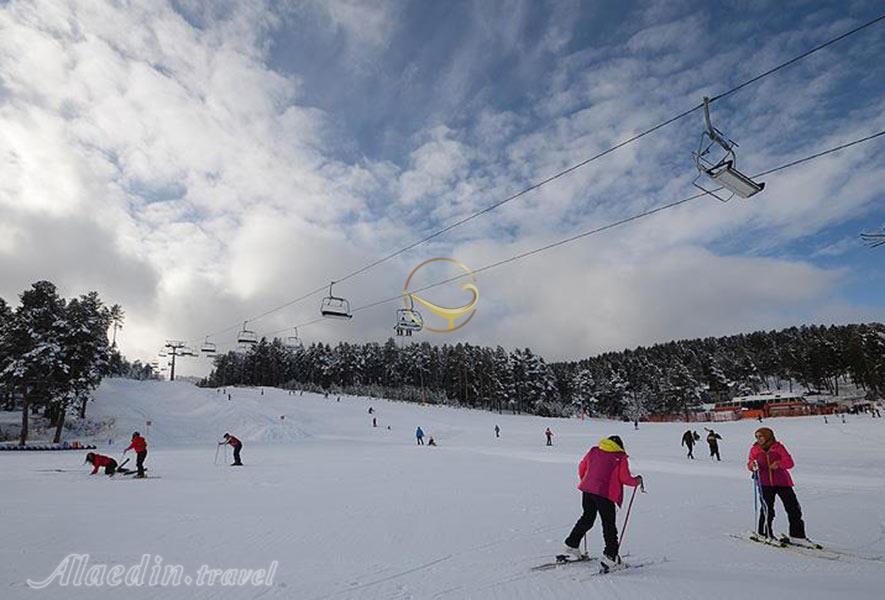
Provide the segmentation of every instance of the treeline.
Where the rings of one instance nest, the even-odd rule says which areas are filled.
[[[85,417],[87,402],[103,377],[128,365],[108,341],[108,329],[115,323],[115,330],[121,326],[123,313],[119,306],[105,307],[96,291],[68,300],[60,297],[54,284],[47,281],[38,281],[21,294],[19,307],[13,308],[0,297],[0,400],[5,410],[21,410],[21,429],[19,443],[24,446],[29,435],[29,415],[42,413],[55,428],[54,442],[59,443],[66,416],[71,409],[76,409],[81,417]]]
[[[726,400],[734,396],[793,386],[795,381],[807,389],[838,394],[840,382],[850,381],[876,398],[885,395],[885,326],[877,323],[829,327],[811,326],[733,336],[680,341],[595,356],[580,361],[549,364],[529,349],[509,351],[465,344],[433,346],[426,342],[399,347],[392,338],[384,344],[315,343],[307,347],[289,348],[281,340],[262,341],[244,352],[232,352],[216,357],[214,369],[202,386],[259,385],[382,396],[394,399],[440,403],[552,416],[584,412],[637,419],[650,414],[681,414],[706,401]]]

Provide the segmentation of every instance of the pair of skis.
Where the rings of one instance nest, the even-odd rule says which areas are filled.
[[[567,565],[581,563],[587,563],[599,560],[595,557],[584,554],[579,558],[574,557],[566,554],[560,554],[555,556],[555,561],[541,564],[536,566],[531,569],[533,571],[544,571],[558,568]],[[633,569],[651,564],[651,562],[633,562],[627,563],[622,561],[614,566],[609,566],[599,561],[600,567],[599,571],[593,575],[601,575],[613,573],[623,570],[629,569]]]
[[[754,532],[750,532],[744,535],[731,535],[733,537],[806,556],[827,560],[836,560],[855,559],[880,562],[885,562],[885,556],[867,555],[834,548],[813,542],[803,542],[795,541],[787,536],[773,537],[767,537]]]

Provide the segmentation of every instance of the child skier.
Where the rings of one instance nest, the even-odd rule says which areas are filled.
[[[233,448],[233,455],[234,461],[230,466],[243,466],[241,461],[240,454],[242,447],[242,442],[237,438],[229,433],[225,433],[223,437],[224,439],[217,444],[219,445],[230,444]]]
[[[765,511],[761,511],[758,526],[758,534],[767,537],[773,537],[772,523],[775,515],[775,497],[779,496],[787,513],[789,524],[789,542],[801,545],[811,545],[806,536],[805,527],[800,506],[793,489],[793,482],[788,470],[794,467],[794,461],[785,447],[777,441],[771,428],[764,427],[756,430],[755,435],[756,440],[749,450],[748,468],[760,482]]]
[[[85,463],[93,464],[93,469],[90,475],[95,475],[100,467],[104,467],[104,475],[112,476],[117,472],[118,464],[114,458],[98,454],[90,451],[86,456]]]
[[[424,437],[424,433],[420,426],[416,428],[416,435],[417,445],[424,445],[423,439]]]
[[[137,473],[136,478],[144,478],[145,476],[144,462],[147,455],[147,444],[145,438],[142,437],[140,433],[136,431],[132,434],[131,443],[123,452],[124,456],[129,450],[135,451],[137,456],[136,464],[137,468]]]
[[[601,561],[604,569],[609,570],[620,564],[618,534],[615,520],[616,510],[615,505],[621,506],[623,498],[623,485],[633,486],[642,485],[642,477],[638,475],[634,477],[630,473],[627,455],[620,437],[615,435],[603,439],[585,455],[578,467],[580,482],[577,487],[582,491],[582,501],[583,513],[564,542],[566,553],[576,558],[581,558],[580,541],[592,527],[598,512],[601,517],[605,547]]]
[[[551,446],[554,444],[552,443],[553,433],[548,426],[545,431],[546,440],[546,444],[547,446]]]
[[[500,427],[496,424],[494,429],[496,437],[497,438],[501,437],[500,436]]]
[[[684,434],[682,438],[682,446],[686,446],[688,451],[687,458],[694,459],[693,452],[693,448],[695,441],[694,436],[691,430],[687,430]]]

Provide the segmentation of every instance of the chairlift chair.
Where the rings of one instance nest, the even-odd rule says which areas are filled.
[[[404,336],[411,337],[414,332],[420,332],[423,328],[423,319],[420,313],[414,307],[414,302],[411,294],[407,294],[409,306],[406,308],[397,309],[397,321],[394,329],[397,336]]]
[[[209,341],[208,336],[201,347],[201,353],[208,356],[212,356],[216,354],[217,350],[216,344]]]
[[[321,309],[321,315],[326,318],[345,319],[351,319],[352,317],[349,300],[343,298],[334,296],[332,290],[334,283],[333,281],[330,285],[329,295],[322,300]]]
[[[286,338],[286,346],[291,349],[299,349],[303,347],[303,345],[298,335],[297,326],[292,329],[294,330],[293,335],[291,335]]]
[[[182,346],[178,353],[179,356],[196,356],[196,352],[191,348],[188,346]]]
[[[158,354],[159,358],[163,358],[167,357],[167,354],[165,350],[161,350]]]
[[[253,331],[247,328],[248,321],[244,321],[243,327],[242,331],[238,335],[237,342],[240,344],[245,345],[246,347],[254,345],[258,343],[258,339],[257,334]]]
[[[706,128],[701,137],[698,149],[693,155],[699,174],[695,179],[693,183],[697,188],[725,203],[736,195],[746,199],[763,190],[765,186],[765,182],[756,182],[736,168],[736,156],[734,150],[738,145],[724,136],[719,130],[712,126],[709,111],[709,98],[704,97],[703,101],[705,122]],[[698,182],[704,177],[709,177],[732,194],[725,198],[717,194],[717,189],[708,189]],[[717,160],[713,160],[713,150],[717,147],[725,152]]]
[[[885,245],[885,229],[883,232],[861,233],[862,240],[872,248],[875,248],[880,246]]]

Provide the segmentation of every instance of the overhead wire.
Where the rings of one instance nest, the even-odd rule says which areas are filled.
[[[684,111],[621,141],[614,145],[591,156],[552,175],[530,185],[517,192],[453,222],[405,246],[367,264],[339,278],[330,280],[335,284],[344,282],[444,234],[575,171],[682,119],[703,107],[702,102]],[[737,92],[742,89],[778,72],[824,49],[885,20],[885,13],[826,41],[733,87],[726,91],[709,98],[710,103],[720,100]],[[245,320],[246,323],[253,322],[308,299],[322,292],[328,287],[324,284],[311,291]],[[203,337],[213,337],[237,329],[240,325],[232,325],[226,328]]]
[[[415,294],[433,289],[479,273],[486,272],[497,268],[553,249],[576,241],[682,205],[702,197],[708,196],[708,192],[700,192],[690,196],[646,210],[602,226],[574,235],[472,270],[470,273],[462,273],[408,292],[410,294]],[[877,132],[780,165],[770,169],[762,171],[751,176],[754,179],[776,173],[822,157],[875,139],[885,135],[885,129]],[[353,309],[353,313],[359,312],[402,299],[402,294],[375,301]],[[322,317],[297,325],[298,329],[327,320]],[[719,191],[724,188],[717,188],[711,191]]]

